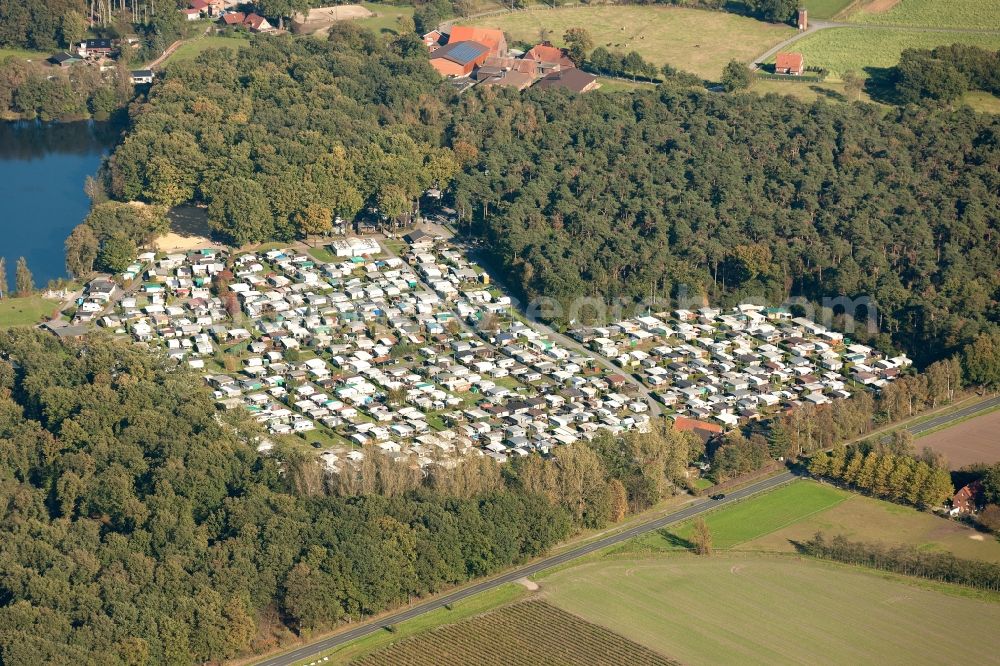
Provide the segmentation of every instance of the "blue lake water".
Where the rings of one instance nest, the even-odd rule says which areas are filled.
[[[9,285],[13,287],[14,267],[18,257],[25,256],[37,286],[43,286],[53,279],[65,277],[64,241],[74,227],[82,221],[89,209],[89,200],[84,191],[85,177],[96,174],[103,158],[115,143],[119,131],[104,123],[82,122],[72,123],[0,122],[0,256],[6,258]]]

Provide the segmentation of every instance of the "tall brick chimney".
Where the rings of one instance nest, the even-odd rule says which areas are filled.
[[[798,29],[804,31],[808,29],[808,24],[807,9],[803,7],[798,10]]]

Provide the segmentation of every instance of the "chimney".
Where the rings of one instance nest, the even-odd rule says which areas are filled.
[[[798,10],[798,30],[804,31],[808,29],[808,24],[807,9],[803,7]]]

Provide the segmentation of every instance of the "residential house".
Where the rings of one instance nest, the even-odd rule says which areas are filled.
[[[951,501],[951,506],[950,515],[954,516],[974,513],[979,509],[982,504],[983,483],[979,480],[976,480],[961,488],[953,497]]]
[[[553,46],[549,43],[545,42],[531,48],[522,58],[526,61],[531,61],[537,64],[538,73],[542,76],[555,72],[567,69],[574,68],[575,64],[568,58],[563,50]]]
[[[805,72],[803,54],[792,52],[781,52],[776,55],[775,72],[779,74],[800,76]]]
[[[130,82],[134,85],[152,84],[154,78],[154,71],[146,69],[144,70],[133,70],[130,75]]]
[[[114,45],[112,39],[88,39],[79,43],[77,51],[81,58],[100,57],[109,57],[113,51]]]

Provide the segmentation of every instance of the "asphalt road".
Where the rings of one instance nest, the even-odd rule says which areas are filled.
[[[907,428],[913,435],[917,436],[928,431],[943,427],[953,422],[967,418],[1000,407],[1000,395],[994,397],[945,415],[936,417]]]
[[[791,472],[785,472],[727,494],[723,500],[700,499],[682,509],[652,521],[638,525],[556,555],[550,556],[492,579],[486,580],[410,607],[372,622],[364,624],[311,644],[259,662],[257,666],[289,666],[317,654],[373,633],[384,630],[384,626],[397,624],[433,610],[462,600],[485,591],[576,559],[599,550],[693,517],[710,510],[787,483],[796,478]]]

